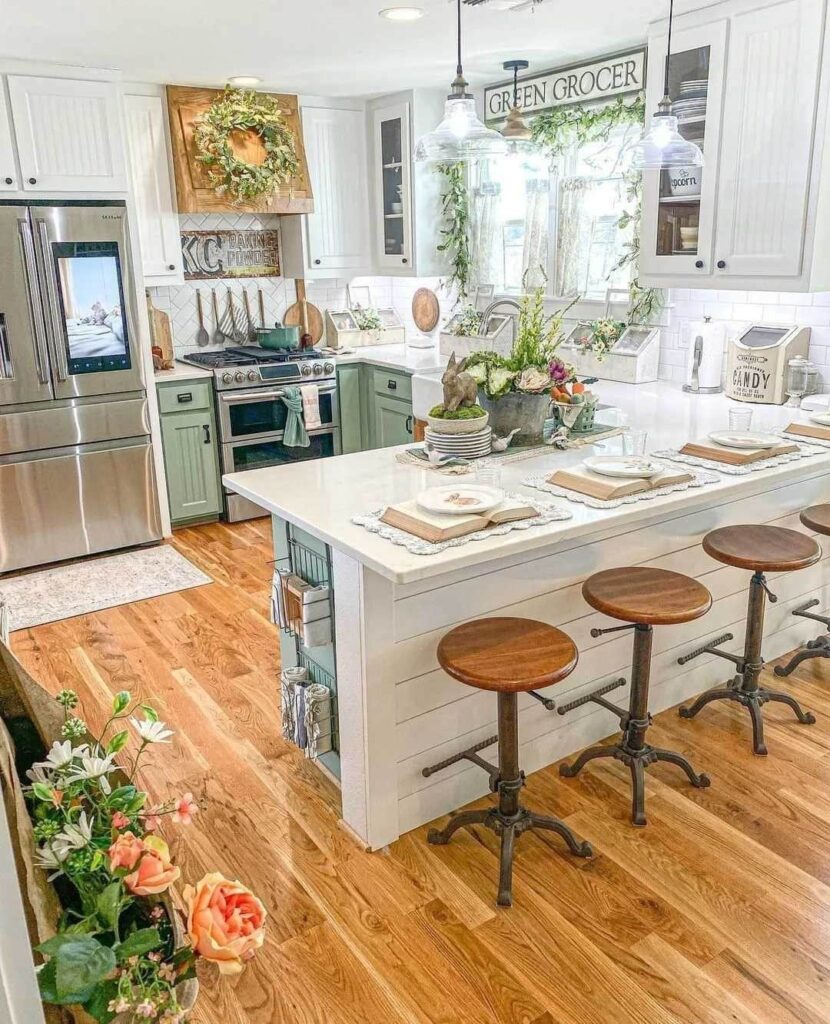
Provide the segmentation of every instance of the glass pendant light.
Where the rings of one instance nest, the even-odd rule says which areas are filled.
[[[439,163],[453,163],[501,155],[507,151],[507,142],[498,132],[488,129],[477,117],[474,98],[467,90],[468,82],[464,79],[461,56],[461,0],[457,0],[457,65],[456,76],[445,104],[444,117],[437,127],[419,140],[415,149],[415,160]]]
[[[652,119],[648,130],[629,150],[632,156],[632,168],[636,170],[657,170],[675,168],[700,167],[704,165],[703,152],[697,145],[683,138],[678,129],[678,119],[672,112],[672,102],[669,95],[669,69],[671,50],[671,37],[673,14],[673,0],[670,1],[667,50],[664,73],[664,94]]]
[[[513,71],[513,103],[506,117],[505,123],[501,131],[502,136],[508,141],[510,154],[526,152],[534,149],[532,142],[532,131],[525,121],[518,104],[518,74],[520,70],[526,70],[529,66],[528,60],[508,60],[503,63],[504,71]]]

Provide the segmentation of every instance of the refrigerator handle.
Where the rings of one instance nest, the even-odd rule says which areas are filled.
[[[28,220],[19,220],[18,225],[29,313],[33,338],[33,345],[37,370],[40,383],[49,384],[49,369],[45,335],[44,314],[37,282],[37,271],[32,231]]]
[[[38,233],[48,315],[46,319],[51,329],[47,332],[51,339],[51,350],[59,383],[68,380],[68,366],[65,352],[61,337],[61,318],[59,310],[57,292],[57,285],[52,264],[49,258],[49,241],[46,222],[42,220],[37,220]]]

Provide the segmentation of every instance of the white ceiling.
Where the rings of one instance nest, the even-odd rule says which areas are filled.
[[[447,0],[142,0],[138,4],[120,0],[0,0],[0,55],[119,69],[127,80],[163,83],[221,85],[230,75],[249,74],[261,77],[265,87],[294,92],[338,96],[378,94],[415,86],[448,86],[455,69],[455,6]],[[643,42],[648,21],[666,14],[667,0],[546,0],[533,11],[510,12],[485,6],[464,8],[465,72],[475,85],[504,78],[500,63],[508,58],[527,58],[532,71]],[[378,16],[381,6],[419,5],[427,12],[420,21],[396,24]]]

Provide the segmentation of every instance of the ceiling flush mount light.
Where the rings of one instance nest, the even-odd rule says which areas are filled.
[[[262,80],[261,78],[254,76],[233,76],[228,79],[228,84],[237,88],[253,88],[260,84]]]
[[[393,7],[380,10],[378,15],[392,21],[403,22],[413,21],[420,19],[424,14],[423,9],[416,7]]]
[[[524,148],[532,141],[532,131],[523,118],[518,102],[518,75],[519,71],[528,69],[529,63],[525,60],[510,60],[503,63],[504,71],[513,71],[513,101],[512,106],[507,115],[504,126],[501,131],[502,136],[509,141],[511,152],[516,152],[520,147]]]
[[[657,170],[674,168],[699,167],[704,165],[703,153],[697,145],[683,138],[678,129],[678,119],[672,112],[672,102],[669,95],[669,73],[671,49],[671,37],[673,14],[673,0],[670,2],[667,49],[664,72],[664,94],[652,119],[650,127],[640,140],[631,147],[633,168],[640,170]]]
[[[487,128],[477,117],[474,98],[467,90],[468,84],[463,75],[461,33],[461,0],[457,0],[457,62],[456,75],[445,104],[444,117],[437,127],[418,141],[415,150],[415,160],[439,163],[454,163],[501,155],[507,151],[507,143],[501,134]]]

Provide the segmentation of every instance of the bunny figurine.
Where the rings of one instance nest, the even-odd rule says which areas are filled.
[[[465,360],[457,364],[454,351],[450,357],[446,370],[442,376],[443,394],[443,404],[446,412],[455,412],[461,407],[468,407],[476,404],[478,385],[470,374],[464,372]]]

